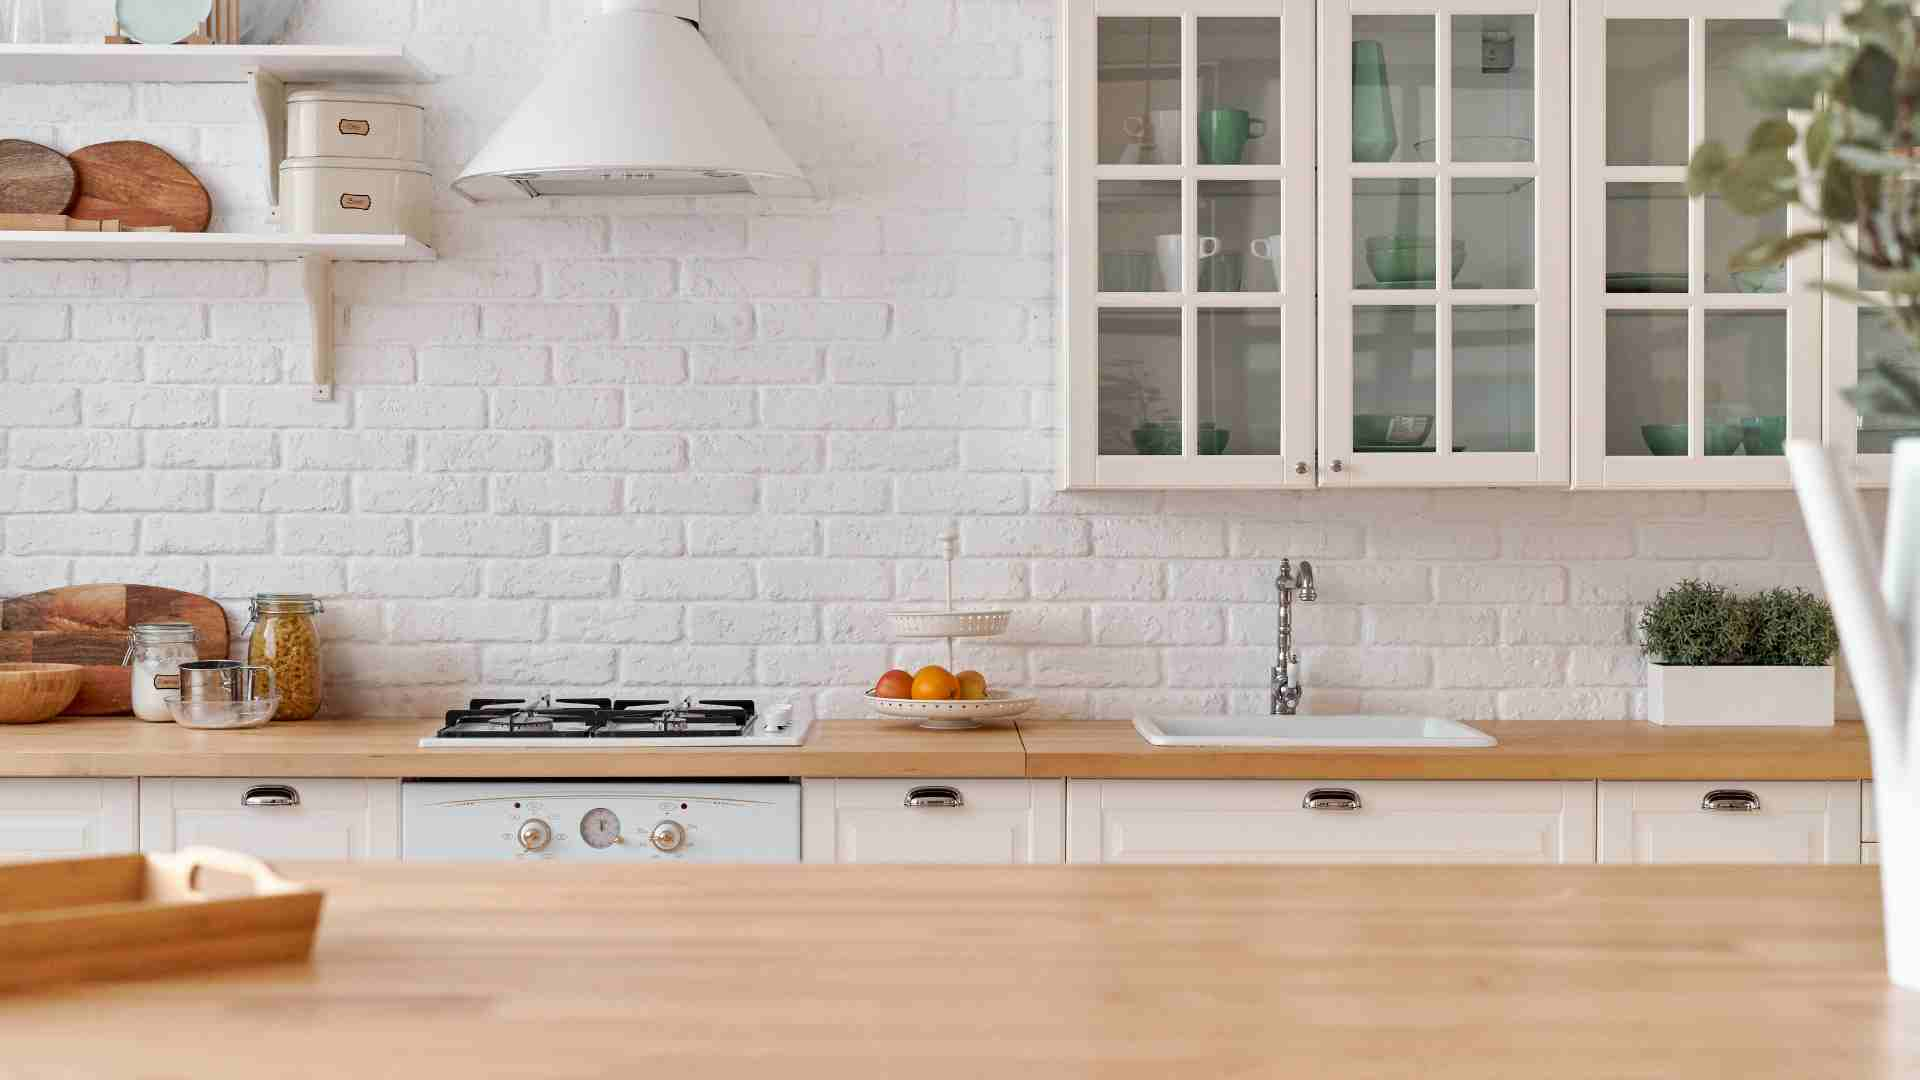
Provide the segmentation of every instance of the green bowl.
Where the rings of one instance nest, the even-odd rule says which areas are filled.
[[[1219,455],[1224,453],[1231,436],[1231,430],[1217,427],[1210,423],[1202,423],[1198,435],[1198,452],[1203,455]]]
[[[1777,456],[1782,454],[1786,433],[1786,418],[1782,416],[1757,416],[1742,418],[1740,423],[1748,456],[1763,455]]]
[[[1137,452],[1142,455],[1178,455],[1181,451],[1181,428],[1179,423],[1174,421],[1147,421],[1132,430],[1132,440]]]
[[[1705,444],[1705,452],[1707,456],[1728,456],[1736,454],[1744,443],[1745,433],[1740,424],[1735,422],[1708,423]]]
[[[1733,271],[1730,276],[1738,292],[1748,294],[1781,292],[1785,289],[1787,273],[1785,266],[1758,269]]]
[[[1377,282],[1384,284],[1416,283],[1430,288],[1437,278],[1438,254],[1435,239],[1431,236],[1412,234],[1394,234],[1367,238],[1364,245],[1367,264]],[[1466,258],[1466,246],[1463,240],[1457,239],[1452,242],[1450,280],[1458,277]]]
[[[1353,441],[1355,446],[1415,446],[1424,444],[1431,433],[1434,418],[1433,414],[1353,414]]]
[[[1684,424],[1646,424],[1641,427],[1643,438],[1651,454],[1658,456],[1684,456],[1688,450],[1688,426]]]

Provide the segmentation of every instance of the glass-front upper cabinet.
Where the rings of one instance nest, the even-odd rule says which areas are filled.
[[[1819,440],[1823,426],[1820,300],[1807,286],[1819,275],[1820,253],[1813,249],[1777,267],[1729,271],[1729,257],[1757,237],[1811,227],[1798,212],[1782,211],[1766,219],[1743,218],[1716,197],[1688,199],[1684,171],[1693,147],[1709,138],[1744,147],[1750,129],[1767,115],[1749,104],[1739,77],[1739,57],[1756,44],[1789,33],[1775,0],[1597,0],[1580,5],[1575,37],[1574,409],[1575,487],[1651,488],[1782,487],[1790,483],[1782,446],[1788,436]]]
[[[1311,486],[1314,482],[1314,10],[1309,0],[1064,0],[1062,29],[1060,150],[1062,283],[1061,486],[1072,488],[1235,487]]]
[[[1920,429],[1909,418],[1857,411],[1840,395],[1881,362],[1890,363],[1919,378],[1920,363],[1891,313],[1858,306],[1843,298],[1824,296],[1822,318],[1828,387],[1823,397],[1825,438],[1835,455],[1846,462],[1853,479],[1862,486],[1883,487],[1889,484],[1892,442],[1899,438],[1920,436]],[[1853,286],[1884,296],[1877,272],[1861,270],[1836,243],[1827,247],[1822,279]]]
[[[1569,479],[1568,263],[1568,0],[1325,0],[1321,9],[1320,157],[1323,216],[1320,237],[1320,482],[1331,485],[1561,485]]]

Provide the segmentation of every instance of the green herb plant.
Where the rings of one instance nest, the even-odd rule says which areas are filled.
[[[1659,593],[1639,622],[1644,651],[1657,663],[1687,666],[1821,666],[1829,662],[1839,644],[1829,605],[1806,590],[1778,588],[1743,597],[1722,586],[1689,579]]]

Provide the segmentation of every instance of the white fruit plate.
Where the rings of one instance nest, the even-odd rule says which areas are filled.
[[[1011,612],[1007,610],[983,610],[985,611],[889,612],[894,636],[910,638],[964,637],[991,636],[1005,633]]]
[[[1016,716],[1027,711],[1038,699],[1028,696],[1016,696],[1003,691],[990,691],[986,700],[915,700],[876,697],[871,689],[865,693],[875,711],[885,716],[919,720],[922,727],[939,730],[946,729],[956,730],[977,727],[980,721]]]

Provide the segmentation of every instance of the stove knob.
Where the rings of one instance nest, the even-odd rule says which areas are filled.
[[[548,846],[552,838],[551,826],[545,821],[540,819],[531,819],[522,824],[518,832],[518,839],[524,850],[531,851],[542,851]]]
[[[658,823],[650,834],[649,841],[653,847],[662,852],[672,852],[681,848],[685,841],[685,828],[677,822],[669,820]]]

